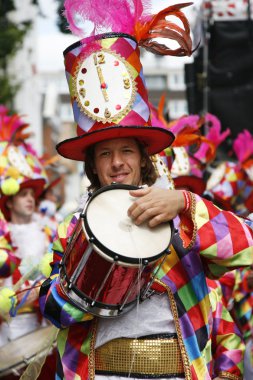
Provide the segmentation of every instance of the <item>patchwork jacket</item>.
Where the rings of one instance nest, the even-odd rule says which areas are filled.
[[[232,339],[235,324],[225,323],[226,317],[224,313],[222,304],[210,295],[211,290],[206,281],[206,276],[213,278],[218,278],[226,272],[238,267],[251,265],[253,261],[253,234],[251,229],[239,218],[230,212],[221,210],[208,201],[203,199],[196,195],[191,194],[192,199],[190,211],[173,221],[178,230],[178,235],[171,247],[171,252],[163,263],[158,272],[156,282],[162,286],[167,292],[181,350],[186,380],[212,379],[214,374],[232,379],[240,379],[242,366],[242,352],[239,341]],[[58,367],[56,379],[76,380],[81,379],[94,379],[95,375],[94,349],[97,318],[80,310],[71,303],[66,295],[62,292],[59,275],[59,264],[62,258],[70,237],[80,215],[75,214],[68,216],[58,229],[58,236],[53,245],[54,257],[51,276],[43,284],[40,291],[40,305],[43,315],[59,328],[58,341],[58,352],[61,360]],[[214,336],[216,336],[218,348],[213,354]],[[219,340],[217,333],[222,335]],[[177,244],[178,238],[182,244]]]

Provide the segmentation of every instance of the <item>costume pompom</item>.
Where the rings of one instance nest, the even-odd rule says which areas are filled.
[[[7,196],[15,195],[20,190],[20,186],[16,179],[12,178],[7,178],[9,179],[4,180],[1,185],[1,189],[3,194]]]
[[[17,298],[12,290],[6,287],[0,289],[0,315],[4,317],[5,316],[7,315],[13,306],[16,306],[17,302]]]
[[[50,264],[53,260],[53,253],[49,252],[45,254],[41,260],[39,266],[40,271],[44,277],[45,276],[47,278],[49,277],[52,269],[50,265]]]

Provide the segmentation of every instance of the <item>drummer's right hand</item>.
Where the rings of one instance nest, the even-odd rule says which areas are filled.
[[[147,221],[150,227],[154,227],[164,222],[169,221],[173,219],[184,209],[185,205],[185,201],[184,196],[181,190],[170,190],[154,187],[142,188],[144,189],[132,190],[130,191],[130,195],[137,198],[128,210],[128,216],[131,217],[136,225],[139,225]]]
[[[25,300],[24,305],[28,306],[29,305],[33,304],[37,299],[38,301],[39,295],[39,287],[35,287],[37,288],[28,289],[19,293],[17,291],[17,297],[18,303],[19,303],[24,300]],[[27,297],[27,298],[24,297],[28,296]]]

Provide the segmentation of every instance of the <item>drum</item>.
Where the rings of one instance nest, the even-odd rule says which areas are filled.
[[[17,376],[18,379],[24,370],[26,366],[30,363],[36,358],[36,363],[39,358],[43,359],[51,355],[49,344],[49,340],[55,332],[55,328],[52,326],[46,326],[48,327],[43,327],[10,342],[0,348],[0,378],[11,378]],[[53,379],[55,376],[50,377],[48,372],[47,379]]]
[[[139,187],[119,184],[115,184],[101,188],[92,194],[83,211],[69,242],[60,265],[60,284],[63,291],[72,303],[80,309],[98,316],[107,317],[115,317],[131,309],[154,278],[154,268],[168,255],[173,229],[173,222],[168,222],[150,229],[147,224],[136,226],[128,216],[127,211],[136,198],[130,196],[129,190]]]

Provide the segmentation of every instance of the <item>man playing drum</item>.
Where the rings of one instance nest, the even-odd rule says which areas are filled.
[[[160,54],[182,55],[192,53],[188,25],[179,5],[170,7],[154,16],[141,17],[143,9],[139,1],[130,8],[129,2],[113,2],[114,9],[105,9],[104,2],[91,10],[84,0],[77,6],[78,2],[65,1],[66,14],[74,31],[79,27],[72,24],[76,13],[95,22],[94,30],[108,30],[108,25],[113,25],[113,32],[88,37],[70,46],[64,51],[67,79],[69,84],[78,136],[57,144],[58,153],[64,157],[85,162],[85,170],[90,182],[91,195],[83,210],[67,217],[58,229],[58,236],[53,245],[54,255],[51,275],[40,287],[40,305],[43,315],[59,328],[58,343],[59,362],[56,379],[97,379],[101,377],[159,378],[182,379],[241,378],[242,352],[235,334],[224,332],[217,352],[212,351],[212,336],[213,317],[224,326],[223,314],[218,318],[218,303],[211,302],[205,276],[217,278],[232,268],[251,265],[253,259],[252,230],[233,214],[219,209],[210,202],[188,191],[162,189],[155,186],[157,175],[149,156],[160,152],[173,142],[173,135],[165,129],[151,126],[147,92],[143,75],[138,44]],[[155,237],[163,227],[167,228],[169,250],[161,250],[152,257],[149,251]],[[181,46],[173,51],[153,40],[157,36],[175,38]],[[165,19],[167,15],[178,16],[184,25],[183,29]],[[140,245],[131,241],[136,230],[136,235],[149,231]],[[121,200],[121,190],[126,192],[130,205],[126,207]],[[136,258],[129,254],[132,242],[136,247]],[[141,289],[134,300],[130,299],[138,284]],[[113,223],[121,211],[125,218]],[[145,274],[152,272],[146,287]],[[213,362],[219,358],[222,365],[216,367]],[[108,22],[115,9],[114,22]],[[222,332],[216,324],[215,331]],[[108,246],[101,237],[109,241]],[[100,220],[103,213],[107,216]]]

